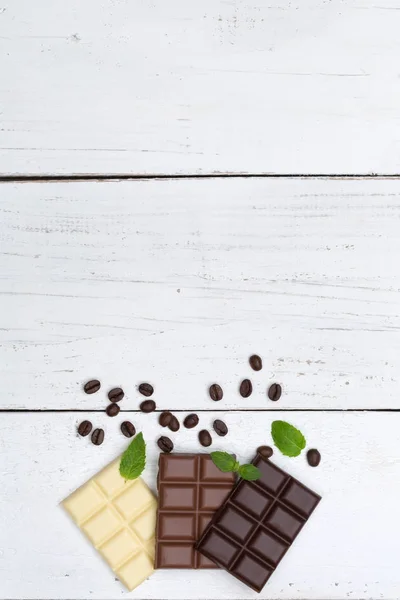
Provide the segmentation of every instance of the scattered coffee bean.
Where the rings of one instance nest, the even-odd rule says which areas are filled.
[[[321,456],[320,452],[316,449],[310,449],[307,453],[307,460],[309,465],[313,467],[317,467],[320,463],[321,459]]]
[[[111,402],[117,402],[121,401],[124,397],[124,391],[120,388],[114,388],[108,392],[108,397]]]
[[[262,368],[262,359],[257,355],[253,355],[249,358],[249,362],[251,367],[254,371],[260,371]]]
[[[126,421],[121,424],[121,431],[125,437],[129,438],[134,436],[136,432],[135,426],[129,421]]]
[[[92,427],[93,427],[91,422],[87,420],[81,422],[78,428],[78,432],[80,436],[84,437],[88,435],[92,431]]]
[[[280,384],[274,383],[269,387],[268,391],[268,395],[269,399],[273,401],[277,401],[280,399],[282,392],[282,388]]]
[[[94,445],[100,445],[103,443],[104,439],[104,430],[99,428],[94,430],[91,437],[91,440]]]
[[[154,390],[153,386],[147,383],[143,383],[139,385],[138,389],[141,394],[147,397],[153,396],[152,395],[154,391]]]
[[[95,379],[87,382],[84,386],[84,390],[86,394],[91,394],[95,393],[99,390],[101,386],[100,381],[99,381]]]
[[[197,414],[193,413],[186,416],[183,422],[184,426],[189,429],[196,427],[199,422],[199,418]]]
[[[251,395],[252,391],[252,384],[250,380],[246,379],[241,382],[240,387],[240,395],[245,398],[247,398]]]
[[[201,430],[198,435],[199,441],[201,445],[205,447],[209,447],[212,443],[212,439],[210,433],[206,430]]]
[[[215,432],[220,436],[225,436],[228,432],[228,428],[226,424],[221,420],[218,419],[214,421],[213,426]]]
[[[173,415],[171,415],[171,418],[168,425],[169,429],[174,432],[178,431],[180,429],[180,425],[178,419]]]
[[[145,400],[147,401],[143,401],[140,405],[140,410],[145,413],[149,413],[154,411],[156,408],[156,403],[152,400]]]
[[[223,397],[223,391],[220,385],[218,384],[212,384],[209,389],[209,394],[212,400],[215,401],[220,401]]]
[[[262,457],[266,459],[270,458],[273,454],[273,450],[271,447],[267,446],[261,446],[257,448],[257,453],[261,455]]]
[[[162,427],[166,427],[169,425],[172,415],[169,411],[165,411],[161,413],[159,419],[159,423]]]
[[[165,436],[161,436],[158,440],[157,443],[159,447],[162,451],[166,453],[170,453],[173,449],[174,445],[170,438],[169,438]]]
[[[106,409],[106,414],[110,417],[114,417],[118,415],[120,411],[120,407],[116,403],[112,402]]]

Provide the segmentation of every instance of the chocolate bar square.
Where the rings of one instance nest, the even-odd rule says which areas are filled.
[[[205,454],[160,454],[159,463],[158,485],[159,501],[157,515],[155,568],[196,568],[201,569],[217,567],[213,561],[197,552],[194,547],[197,540],[201,535],[215,512],[223,502],[231,490],[235,482],[234,473],[222,473],[213,463],[209,455]]]
[[[208,525],[196,545],[196,549],[254,590],[260,592],[278,565],[321,499],[317,494],[312,491],[261,455],[257,455],[252,463],[260,469],[261,477],[255,481],[240,480]]]

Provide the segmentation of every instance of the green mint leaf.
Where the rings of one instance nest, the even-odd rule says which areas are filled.
[[[135,436],[135,437],[122,456],[120,464],[120,473],[123,478],[127,480],[135,479],[139,477],[145,468],[146,456],[146,445],[141,432]]]
[[[255,466],[251,464],[244,464],[239,467],[238,472],[239,476],[244,479],[250,481],[254,481],[260,478],[261,477],[261,473],[259,469]]]
[[[247,464],[240,466],[239,462],[235,461],[235,456],[226,452],[218,451],[210,453],[212,460],[217,467],[219,469],[223,472],[237,472],[241,478],[251,481],[259,479],[261,476],[260,470],[252,464]]]
[[[292,425],[284,421],[273,421],[271,428],[271,433],[275,445],[285,456],[294,457],[298,456],[305,447],[306,445],[306,441],[302,433]]]
[[[238,466],[233,455],[228,454],[230,453],[219,451],[209,453],[213,462],[217,468],[223,472],[229,472],[236,471]]]

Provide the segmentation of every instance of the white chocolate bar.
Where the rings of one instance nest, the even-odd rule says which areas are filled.
[[[130,591],[135,588],[154,572],[154,565],[156,512],[157,505],[155,497],[141,478],[125,481],[119,473],[120,457],[63,501],[63,506],[78,526],[86,535],[107,562],[118,577]]]

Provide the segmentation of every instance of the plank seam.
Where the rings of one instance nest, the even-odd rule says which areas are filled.
[[[367,412],[378,413],[396,413],[400,412],[400,408],[349,408],[345,409],[335,408],[331,409],[317,408],[313,409],[305,408],[279,408],[271,409],[267,408],[245,409],[179,409],[169,408],[170,411],[176,413],[186,413],[190,412],[203,413],[242,413],[249,412],[272,413],[289,413],[293,412],[316,413],[340,413],[344,412],[355,413],[363,413]],[[40,409],[0,408],[0,413],[106,413],[103,409],[47,409]],[[121,409],[119,414],[125,413],[130,414],[143,414],[141,410],[137,409]],[[158,409],[153,413],[162,413],[167,409]]]
[[[193,174],[189,173],[177,174],[127,174],[123,173],[117,174],[77,174],[53,175],[49,174],[39,175],[30,174],[22,175],[0,175],[0,183],[29,183],[40,182],[44,183],[59,182],[92,182],[151,180],[184,180],[217,179],[297,179],[360,180],[381,180],[400,179],[400,173],[353,173],[349,174],[343,173],[301,173],[303,174],[289,173],[285,174],[281,173],[220,173],[209,173]]]

